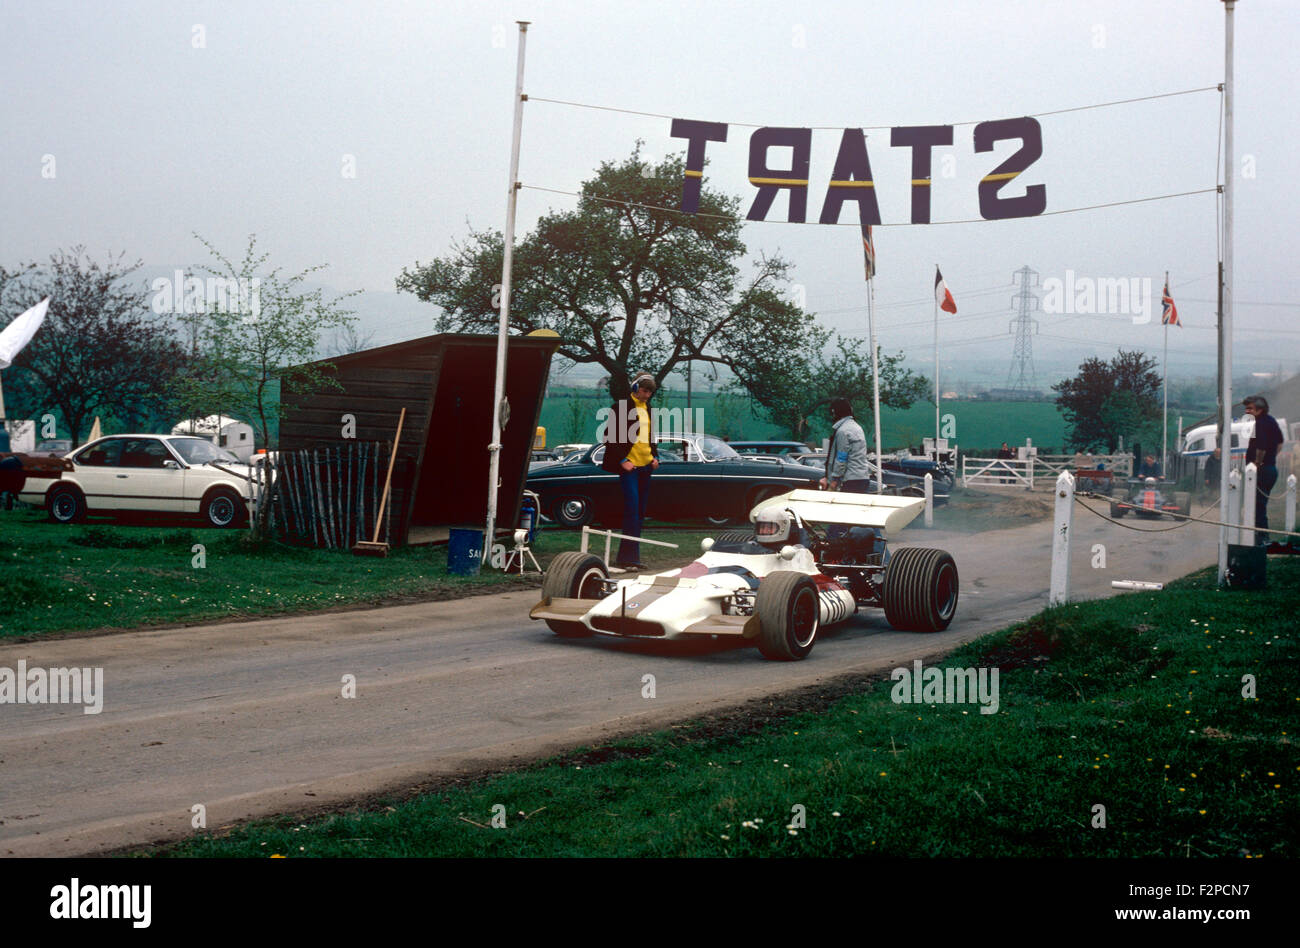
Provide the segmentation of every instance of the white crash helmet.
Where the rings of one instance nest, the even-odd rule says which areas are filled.
[[[1147,476],[1144,482],[1145,486],[1153,488],[1157,485],[1157,480],[1155,477]]]
[[[778,548],[790,542],[793,524],[793,516],[787,509],[774,507],[762,510],[755,516],[755,536],[757,541],[762,544]]]

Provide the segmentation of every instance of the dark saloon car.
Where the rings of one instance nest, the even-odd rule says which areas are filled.
[[[734,441],[729,443],[734,450],[743,455],[767,456],[790,460],[796,460],[793,456],[806,453],[812,450],[806,443],[792,441]]]
[[[661,521],[704,520],[716,525],[747,521],[750,509],[761,500],[797,489],[816,489],[822,474],[821,470],[783,461],[745,458],[720,439],[705,434],[658,439],[659,462],[649,493],[647,517]],[[617,528],[621,524],[623,499],[618,476],[604,471],[600,466],[605,447],[597,444],[576,461],[548,465],[530,472],[526,488],[540,495],[542,514],[559,525],[575,527],[594,521]]]

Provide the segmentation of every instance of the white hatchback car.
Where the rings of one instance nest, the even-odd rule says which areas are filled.
[[[45,507],[52,521],[68,524],[82,520],[90,513],[152,512],[199,515],[213,527],[231,527],[241,525],[251,513],[251,467],[227,451],[199,437],[143,434],[125,434],[100,438],[67,455],[74,468],[56,480],[28,481],[40,490],[24,490],[19,493],[20,501]]]

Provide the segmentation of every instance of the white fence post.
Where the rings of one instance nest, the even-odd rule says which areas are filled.
[[[1257,541],[1255,529],[1256,519],[1256,509],[1258,501],[1257,482],[1257,468],[1254,463],[1246,464],[1241,493],[1242,499],[1241,528],[1239,542],[1245,545],[1255,545]]]
[[[1228,507],[1223,520],[1228,524],[1227,533],[1227,544],[1232,545],[1240,545],[1239,526],[1241,519],[1242,494],[1241,487],[1242,476],[1238,469],[1234,468],[1228,474]]]
[[[925,500],[924,523],[926,527],[933,527],[933,478],[931,474],[927,472],[924,476],[924,494]]]
[[[1049,602],[1049,606],[1064,604],[1068,600],[1070,572],[1070,547],[1075,484],[1073,476],[1068,472],[1063,472],[1057,477]]]
[[[1287,485],[1285,515],[1285,530],[1289,533],[1295,532],[1297,483],[1296,475],[1292,474],[1287,478]],[[1286,543],[1293,543],[1295,538],[1287,537]]]

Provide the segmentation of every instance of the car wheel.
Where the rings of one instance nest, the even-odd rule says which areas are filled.
[[[550,565],[545,575],[542,590],[543,601],[555,598],[598,600],[602,598],[600,581],[608,578],[608,572],[602,560],[593,555],[575,551],[558,554]],[[546,623],[553,632],[564,637],[588,637],[595,633],[581,622],[546,619]]]
[[[886,619],[893,628],[936,633],[947,628],[955,614],[959,591],[959,580],[955,561],[945,550],[907,547],[893,552],[885,572],[883,602]]]
[[[46,505],[49,519],[54,522],[68,524],[79,522],[85,519],[88,511],[84,495],[77,487],[70,485],[58,485],[51,488],[47,496]]]
[[[1119,519],[1123,517],[1127,510],[1112,500],[1109,505],[1111,519]]]
[[[820,604],[815,584],[807,575],[793,571],[782,570],[771,573],[761,582],[755,604],[755,614],[759,621],[758,649],[767,659],[791,661],[804,659],[813,649],[820,622]]]
[[[552,506],[551,519],[560,526],[577,528],[585,525],[592,520],[592,511],[590,502],[584,497],[560,497]]]
[[[714,545],[723,544],[738,544],[753,540],[755,536],[752,530],[730,530],[718,534],[714,539]]]
[[[222,488],[211,493],[204,500],[201,511],[204,520],[212,527],[223,528],[239,526],[243,519],[243,502],[233,490]]]

